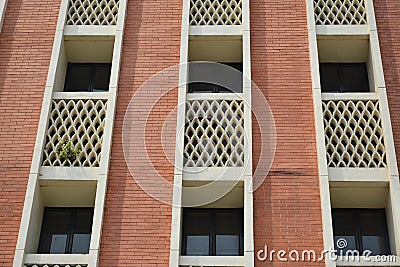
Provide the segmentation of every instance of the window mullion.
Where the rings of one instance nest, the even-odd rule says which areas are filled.
[[[185,222],[187,222],[186,216],[187,218],[187,212],[183,211],[182,210],[183,215],[182,217],[183,221],[182,226],[183,229],[182,230],[183,233],[182,234],[183,238],[182,243],[182,254],[185,255],[186,255],[187,251],[186,247],[187,231],[187,226]]]
[[[355,227],[356,243],[356,247],[360,254],[363,252],[362,238],[361,227],[360,217],[360,213],[358,210],[354,210],[353,217]]]
[[[92,64],[90,68],[90,76],[91,76],[88,90],[89,92],[93,92],[94,83],[95,79],[95,75],[97,64]]]
[[[216,214],[214,210],[210,212],[210,239],[210,256],[215,256],[216,254],[216,218]]]
[[[69,230],[67,234],[66,255],[67,254],[71,254],[72,252],[73,239],[75,224],[76,220],[76,216],[77,212],[74,210],[69,210],[70,214],[71,214],[70,217]]]
[[[340,93],[344,93],[345,92],[343,77],[344,77],[343,72],[343,65],[341,64],[337,64],[337,69],[339,80],[339,91]]]
[[[213,77],[212,81],[213,85],[213,93],[217,93],[219,92],[218,85],[214,82],[218,79],[216,79],[217,75],[216,72],[216,68],[213,64]]]
[[[366,79],[364,79],[364,84],[365,88],[367,88],[369,93],[370,91],[371,93],[371,89],[369,85],[369,79],[367,67],[365,64],[362,69],[363,69],[363,77],[366,77]]]
[[[385,242],[385,247],[386,255],[390,255],[391,254],[390,243],[390,242],[387,223],[386,210],[382,210],[381,216],[385,217],[384,218],[384,232],[382,233],[386,239]]]

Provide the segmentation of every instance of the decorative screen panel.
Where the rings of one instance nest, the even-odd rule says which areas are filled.
[[[323,103],[325,138],[328,166],[331,167],[367,167],[371,168],[386,167],[386,152],[384,144],[384,137],[381,122],[381,116],[379,108],[379,102],[376,100],[338,100],[325,100]]]
[[[119,0],[69,0],[67,15],[67,25],[116,25],[118,16]]]
[[[190,25],[242,25],[242,0],[190,0]]]
[[[315,21],[317,25],[362,25],[367,23],[365,4],[364,0],[314,0]]]
[[[95,167],[99,167],[102,146],[107,104],[107,100],[89,100],[91,99],[81,100],[77,99],[61,100],[52,100],[52,105],[49,117],[48,127],[46,135],[46,140],[43,157],[43,166],[74,166]],[[62,147],[60,140],[65,141],[69,140],[72,141],[74,148],[81,150],[76,159],[71,162],[69,159],[62,160],[57,153]]]
[[[195,100],[186,102],[186,113],[184,151],[184,167],[238,167],[244,165],[244,105],[243,101],[235,100]]]

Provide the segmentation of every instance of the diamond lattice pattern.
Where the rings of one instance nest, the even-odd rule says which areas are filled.
[[[117,23],[118,14],[119,0],[69,0],[67,15],[67,25],[116,25]]]
[[[186,101],[186,116],[184,150],[184,167],[239,167],[244,165],[244,126],[243,101],[235,100],[204,100],[198,101]]]
[[[99,167],[102,144],[107,104],[107,100],[74,100],[52,100],[52,106],[49,118],[49,124],[46,136],[46,142],[43,157],[43,166],[70,166]],[[63,140],[71,140],[75,148],[79,149],[82,151],[72,163],[68,160],[61,160],[57,154],[62,146],[59,140],[60,137]]]
[[[242,0],[190,0],[190,25],[242,25]]]
[[[374,100],[361,100],[353,101],[349,100],[347,101],[323,101],[325,136],[328,166],[331,167],[360,167],[377,168],[386,166],[386,152],[384,144],[384,140],[378,101]]]
[[[361,25],[367,23],[365,5],[364,0],[314,0],[315,21],[317,25]]]

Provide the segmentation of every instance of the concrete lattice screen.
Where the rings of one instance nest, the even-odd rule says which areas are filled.
[[[244,165],[244,112],[243,101],[237,100],[195,100],[186,102],[185,140],[184,145],[184,167],[239,167]]]
[[[117,24],[119,4],[119,0],[69,0],[67,15],[67,20],[66,24],[69,25],[115,25]]]
[[[381,116],[379,108],[379,102],[376,100],[324,100],[323,104],[325,135],[325,140],[327,155],[328,167],[353,167],[376,168],[386,167],[386,151],[384,143],[384,136],[381,121]]]
[[[52,106],[49,117],[48,127],[46,135],[46,141],[43,156],[43,166],[71,166],[94,167],[98,167],[100,163],[101,152],[107,105],[107,101],[100,99],[95,100],[87,99],[83,100],[75,99],[53,99]],[[63,145],[59,142],[60,137],[63,141],[71,140],[75,148],[79,149],[82,151],[72,163],[68,160],[61,160],[57,153]]]
[[[364,0],[314,0],[314,7],[315,21],[317,25],[362,25],[367,23],[365,3]]]
[[[242,0],[190,0],[190,25],[242,25]]]

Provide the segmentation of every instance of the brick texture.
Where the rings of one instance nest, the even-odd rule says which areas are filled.
[[[59,1],[44,0],[39,2],[26,0],[9,0],[2,30],[0,34],[0,171],[1,175],[0,182],[0,266],[11,266],[13,260],[29,173],[36,136],[37,128],[53,43],[59,7]]]
[[[262,91],[270,106],[274,116],[277,134],[277,144],[275,156],[271,171],[261,186],[254,194],[254,229],[255,251],[262,250],[266,244],[269,250],[273,249],[277,251],[281,249],[288,251],[295,249],[299,251],[306,250],[314,250],[318,253],[323,250],[321,211],[320,199],[313,105],[306,9],[305,1],[290,2],[274,1],[250,1],[252,79]],[[279,262],[275,256],[274,261],[267,260],[263,262],[258,260],[256,255],[255,260],[255,266],[325,266],[320,262]],[[253,140],[253,158],[257,161],[261,141],[257,125],[253,120],[254,135]]]
[[[375,3],[375,13],[380,44],[383,67],[389,104],[393,133],[397,157],[397,164],[399,167],[400,161],[400,101],[399,103],[400,95],[400,34],[398,24],[398,19],[397,14],[399,13],[400,9],[397,1],[391,0],[387,0],[383,1],[379,1],[379,4]]]
[[[251,1],[251,33],[252,77],[265,96],[273,112],[277,131],[277,149],[272,169],[262,185],[254,194],[254,228],[256,253],[267,245],[270,250],[314,250],[319,253],[323,248],[321,214],[309,52],[305,1],[257,1]],[[131,98],[144,81],[163,69],[179,63],[182,1],[143,0],[129,2],[128,4],[113,142],[100,251],[100,266],[168,266],[171,223],[171,207],[154,199],[141,190],[129,171],[123,153],[122,135],[125,112]],[[43,95],[51,53],[60,1],[48,1],[9,0],[0,41],[0,266],[11,266],[14,254]],[[398,161],[400,163],[400,43],[400,34],[397,23],[398,5],[396,0],[382,0],[375,7],[380,42]],[[146,142],[150,159],[161,176],[169,181],[173,180],[173,165],[163,155],[160,133],[165,119],[177,104],[177,92],[175,88],[156,103],[146,123]],[[255,258],[255,266],[324,266],[317,262],[261,262]],[[254,159],[257,160],[262,140],[254,122]],[[176,121],[172,120],[167,132],[174,135]],[[169,197],[170,192],[159,189]],[[143,107],[150,103],[143,99]],[[149,96],[155,93],[149,88]],[[140,165],[142,160],[138,156],[137,160]]]
[[[126,108],[135,92],[144,82],[159,71],[179,63],[182,1],[160,1],[146,0],[144,1],[129,1],[128,5],[123,45],[123,53],[119,84],[117,109],[116,113],[108,188],[106,200],[100,252],[100,266],[168,266],[169,257],[171,222],[171,207],[156,200],[146,194],[135,182],[133,178],[143,177],[132,177],[126,165],[123,154],[122,139],[122,127]],[[160,175],[169,181],[173,181],[174,167],[164,158],[161,143],[161,131],[165,119],[177,104],[177,90],[173,90],[155,104],[147,121],[140,121],[146,129],[146,142],[150,158]],[[167,126],[175,137],[176,120]],[[149,95],[154,95],[158,88],[148,88]],[[148,100],[144,99],[138,104],[144,107],[148,104]],[[146,112],[139,110],[137,116],[142,119]],[[142,159],[138,156],[136,164],[141,164]],[[147,171],[147,166],[143,166],[143,176]],[[146,157],[144,150],[142,158]],[[171,191],[165,193],[171,195]]]

